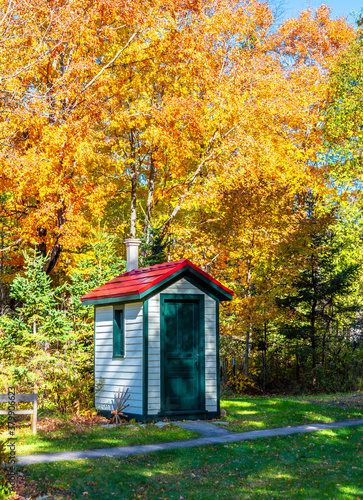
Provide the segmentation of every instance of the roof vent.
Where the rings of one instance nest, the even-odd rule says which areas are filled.
[[[141,240],[132,238],[130,238],[124,241],[124,243],[127,248],[127,272],[137,269],[138,269],[138,249],[141,243]]]

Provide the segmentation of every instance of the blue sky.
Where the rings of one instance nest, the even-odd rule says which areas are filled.
[[[350,11],[360,11],[363,6],[363,0],[328,0],[324,1],[318,0],[283,0],[280,2],[272,2],[275,3],[280,3],[284,11],[283,18],[297,17],[299,13],[309,7],[314,9],[323,4],[329,6],[332,10],[331,18],[336,18],[342,16],[347,16],[350,23],[355,24],[355,20],[354,16],[350,15]]]

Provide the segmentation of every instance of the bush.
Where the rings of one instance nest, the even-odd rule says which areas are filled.
[[[11,439],[4,439],[6,440],[0,438],[0,500],[3,500],[9,497],[11,493],[11,491],[6,475],[6,466],[9,465],[10,456],[10,452],[7,446],[10,440]]]

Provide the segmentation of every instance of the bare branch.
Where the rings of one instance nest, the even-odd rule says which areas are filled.
[[[194,184],[204,165],[212,158],[213,154],[213,148],[215,144],[218,135],[219,129],[217,128],[214,133],[209,142],[207,147],[204,159],[200,162],[194,173],[189,180],[186,185],[186,190],[181,197],[179,201],[173,210],[170,216],[163,226],[163,232],[165,232],[172,222],[180,209],[184,200],[188,194],[189,189]],[[231,127],[226,133],[221,136],[221,140],[225,139],[229,134],[237,128],[240,122],[238,122],[235,126]]]
[[[207,267],[212,264],[214,260],[218,258],[222,253],[223,252],[219,252],[213,259],[202,267],[203,270],[207,271]]]
[[[201,170],[206,163],[212,156],[212,150],[216,139],[218,134],[218,130],[217,128],[213,135],[208,144],[206,152],[207,155],[199,164],[193,175],[187,183],[187,189],[181,197],[178,203],[175,207],[170,216],[166,222],[163,227],[163,233],[167,228],[172,222],[180,209],[183,202],[188,193],[188,191],[194,183],[198,176]]]
[[[100,70],[98,74],[93,77],[91,81],[87,84],[85,86],[81,92],[85,92],[101,75],[108,67],[112,65],[122,52],[129,46],[131,42],[140,31],[137,31],[131,36],[126,44],[123,48],[119,50],[112,60],[111,60]]]
[[[15,246],[16,246],[20,245],[23,240],[23,238],[19,238],[16,242],[5,248],[1,249],[0,248],[0,252],[4,252],[9,250]]]
[[[0,25],[2,25],[6,18],[10,10],[13,10],[14,6],[13,8],[13,2],[10,0],[8,7],[5,13],[0,22]]]

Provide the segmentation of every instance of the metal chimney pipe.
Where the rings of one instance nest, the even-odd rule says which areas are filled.
[[[138,249],[141,243],[141,240],[132,238],[127,239],[123,242],[126,246],[127,250],[127,272],[137,269],[138,269]]]

